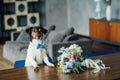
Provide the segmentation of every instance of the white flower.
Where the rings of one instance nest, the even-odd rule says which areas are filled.
[[[76,44],[74,44],[70,46],[69,49],[74,49],[78,47],[78,45]]]
[[[61,47],[58,51],[58,53],[63,53],[65,51],[65,47]]]

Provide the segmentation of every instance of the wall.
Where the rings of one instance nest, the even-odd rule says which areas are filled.
[[[54,26],[55,24],[57,28],[55,29],[59,30],[63,29],[67,27],[68,27],[67,16],[67,7],[66,3],[67,5],[67,0],[46,0],[46,22],[47,24],[45,25],[49,26],[54,24]]]
[[[74,0],[69,0],[70,7],[71,11],[69,12],[71,12],[70,17],[71,21],[70,19],[70,25],[75,27],[76,34],[77,33],[88,35],[89,33],[89,23],[88,25],[89,21],[89,18],[93,16],[94,16],[94,8],[93,7],[95,6],[95,2],[92,0],[76,0],[72,1]]]
[[[120,19],[120,0],[112,0],[112,18],[114,18],[117,19],[115,18]]]
[[[96,6],[96,2],[93,1],[95,0],[46,0],[46,25],[50,25],[55,24],[57,26],[57,30],[62,29],[66,28],[64,27],[69,27],[73,26],[75,28],[75,32],[78,33],[86,35],[89,35],[89,18],[94,18],[96,15],[95,10]],[[112,9],[112,18],[115,18],[120,19],[120,0],[112,0],[112,5],[111,3]],[[101,18],[102,18],[106,16],[105,14],[106,4],[104,0],[102,0],[100,1],[101,11]]]

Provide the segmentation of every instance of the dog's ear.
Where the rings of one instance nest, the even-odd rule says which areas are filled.
[[[45,27],[40,27],[41,30],[42,28],[43,33],[46,34],[47,33],[47,29],[43,28]]]
[[[30,27],[26,29],[26,32],[29,34],[31,34],[32,27]]]
[[[32,27],[30,27],[25,30],[29,35],[30,37],[30,41],[32,41],[31,33],[32,31]]]

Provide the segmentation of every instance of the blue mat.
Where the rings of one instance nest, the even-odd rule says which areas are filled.
[[[20,68],[25,66],[25,60],[19,60],[14,63],[14,68]],[[53,63],[52,58],[48,56],[48,60],[52,63]],[[43,60],[43,64],[46,64],[44,62]]]
[[[19,68],[24,67],[25,64],[25,60],[19,60],[14,63],[14,68]]]
[[[105,55],[110,54],[114,54],[118,52],[117,50],[108,50],[110,51],[99,52],[95,52],[86,54],[86,56],[87,58],[95,56]]]

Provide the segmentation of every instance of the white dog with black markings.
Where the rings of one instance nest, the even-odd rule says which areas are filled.
[[[43,35],[47,33],[47,30],[42,27],[30,27],[30,28],[25,30],[29,33],[30,37],[30,43],[28,47],[26,61],[25,62],[25,66],[32,66],[36,69],[34,70],[38,70],[39,68],[39,63],[40,65],[43,61],[49,66],[54,67],[54,63],[53,65],[48,59],[46,48],[46,44],[43,44]]]

